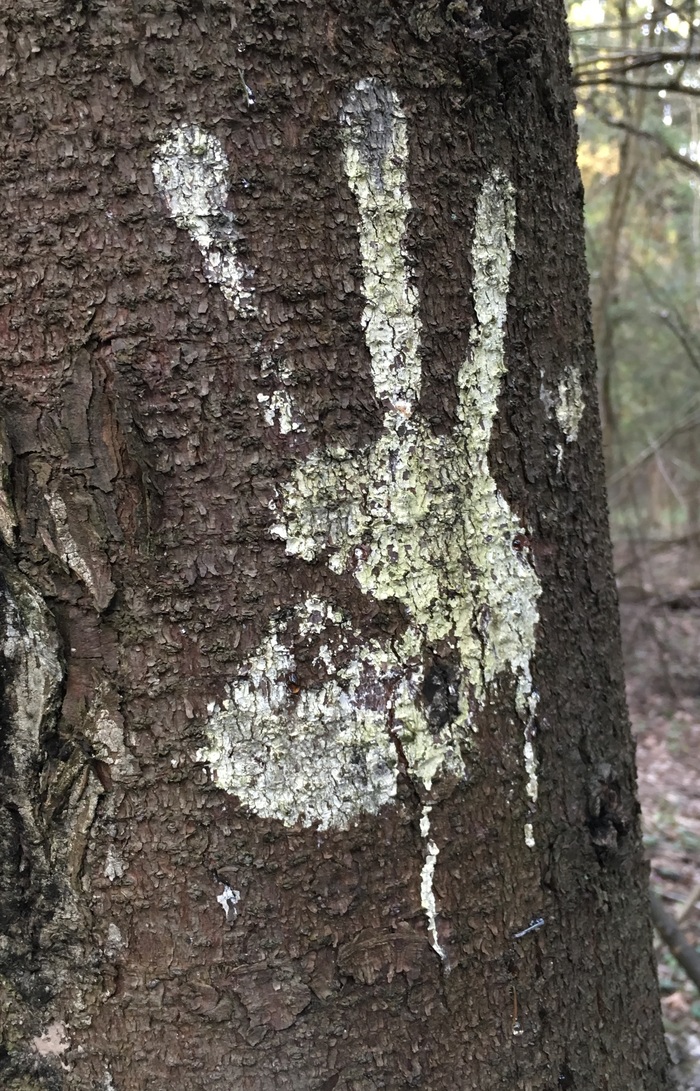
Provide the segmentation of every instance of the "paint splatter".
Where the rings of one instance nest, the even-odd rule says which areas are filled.
[[[513,545],[527,535],[492,478],[487,455],[505,366],[504,333],[515,220],[514,188],[498,167],[485,177],[478,197],[471,253],[475,321],[466,358],[458,371],[458,426],[451,436],[436,436],[416,411],[421,390],[420,325],[407,243],[407,217],[411,207],[407,183],[408,145],[406,119],[394,92],[375,80],[358,81],[340,112],[344,172],[357,206],[365,304],[362,320],[376,392],[384,408],[382,432],[370,449],[319,448],[279,488],[271,534],[284,542],[286,553],[350,576],[372,599],[399,601],[408,622],[401,638],[367,641],[335,606],[312,597],[297,605],[293,617],[274,618],[261,644],[207,724],[208,745],[197,756],[208,764],[217,783],[260,815],[293,824],[343,828],[394,798],[399,761],[405,759],[416,784],[426,794],[437,774],[463,774],[462,749],[495,680],[509,672],[515,681],[515,709],[526,732],[524,758],[530,802],[537,797],[532,724],[537,699],[531,677],[540,587],[526,550]],[[213,244],[207,209],[224,207],[226,163],[220,143],[193,127],[184,127],[163,144],[154,171],[171,213],[201,247],[207,277],[251,308],[243,294],[248,271],[222,272],[235,250],[235,242],[212,264]],[[294,407],[286,393],[259,398],[266,422],[285,434],[294,428]],[[297,671],[297,650],[313,637],[311,625],[317,624],[314,683],[307,690],[288,683]],[[431,884],[438,849],[426,859]],[[535,843],[529,823],[525,842]]]

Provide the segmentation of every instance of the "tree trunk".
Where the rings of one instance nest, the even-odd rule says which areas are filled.
[[[631,737],[625,710],[605,507],[563,12],[556,5],[386,0],[176,4],[21,0],[4,22],[3,479],[4,680],[2,754],[2,1088],[86,1091],[332,1089],[650,1089],[668,1087],[652,960]]]

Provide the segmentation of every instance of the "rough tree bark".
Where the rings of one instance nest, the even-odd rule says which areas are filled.
[[[18,0],[5,18],[2,96],[3,584],[1,1086],[82,1091],[466,1088],[649,1089],[667,1087],[650,943],[631,738],[626,717],[606,522],[563,10],[551,2],[431,0],[213,0],[209,3]]]

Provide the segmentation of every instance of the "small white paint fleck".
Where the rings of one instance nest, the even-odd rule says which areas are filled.
[[[236,907],[240,900],[240,891],[234,890],[229,886],[225,884],[223,892],[215,898],[221,906],[225,914],[228,923],[233,923],[237,916],[238,912]]]
[[[252,273],[238,258],[237,251],[241,236],[233,215],[227,208],[229,164],[222,144],[216,137],[193,124],[178,126],[161,144],[152,166],[155,182],[177,224],[188,232],[199,248],[204,259],[204,270],[208,280],[218,285],[239,316],[250,316],[255,312],[252,289],[247,285]]]
[[[420,824],[421,835],[426,842],[426,856],[424,865],[421,872],[421,902],[426,915],[431,945],[442,960],[446,962],[447,956],[439,941],[437,926],[437,910],[433,884],[437,858],[439,850],[435,842],[430,837],[430,824],[429,815],[432,808],[426,804],[423,808]]]
[[[525,843],[528,848],[534,848],[536,843],[534,836],[533,823],[526,823],[524,826],[524,831]]]
[[[545,917],[539,917],[531,920],[529,925],[522,929],[512,934],[512,939],[521,939],[530,934],[542,928],[545,924]]]

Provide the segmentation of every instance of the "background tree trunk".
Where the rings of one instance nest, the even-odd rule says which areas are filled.
[[[3,482],[4,689],[2,727],[2,1087],[103,1091],[427,1088],[666,1088],[646,893],[608,541],[563,11],[549,3],[378,2],[85,4],[45,0],[18,4],[3,22]]]

